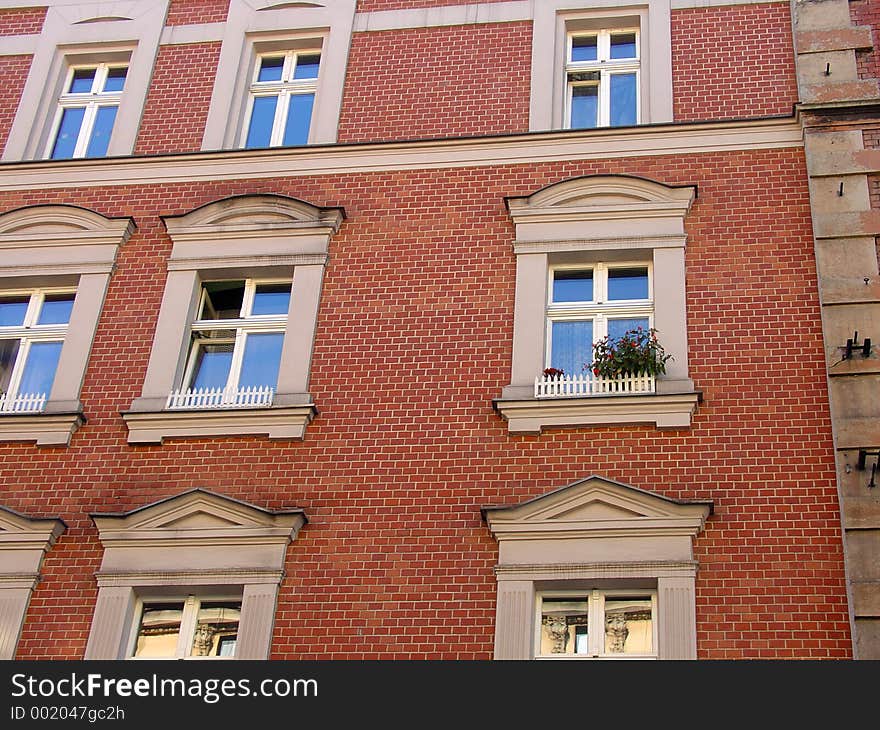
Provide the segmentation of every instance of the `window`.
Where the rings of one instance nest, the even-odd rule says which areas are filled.
[[[320,62],[320,53],[312,51],[291,51],[281,55],[266,55],[258,57],[253,82],[250,89],[251,99],[244,147],[249,148],[302,145],[308,144]]]
[[[591,591],[549,592],[538,595],[536,658],[656,658],[656,592],[626,590],[606,591],[595,589]]]
[[[100,63],[95,66],[73,66],[69,69],[57,112],[54,130],[51,136],[51,145],[46,155],[53,159],[62,159],[106,156],[127,73],[127,66]]]
[[[618,31],[603,30],[587,34],[569,34],[567,41],[566,79],[567,87],[567,126],[571,128],[587,128],[636,125],[639,120],[639,36],[637,28]]]
[[[130,657],[140,659],[182,659],[234,657],[236,648],[241,612],[241,599],[203,598],[189,594],[185,599],[173,600],[144,600],[140,602],[139,618]]]

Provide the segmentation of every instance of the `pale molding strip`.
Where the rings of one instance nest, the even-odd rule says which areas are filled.
[[[229,268],[242,266],[259,267],[293,266],[314,265],[325,265],[328,259],[327,254],[304,254],[300,255],[261,257],[247,256],[239,257],[188,259],[178,259],[168,263],[168,270],[183,270],[223,268]]]
[[[116,587],[166,585],[237,585],[261,583],[280,583],[284,575],[284,571],[260,570],[227,570],[222,571],[172,571],[136,572],[98,571],[95,575],[99,587]]]
[[[494,568],[498,580],[586,579],[605,578],[659,577],[692,576],[696,574],[698,566],[697,561],[668,562],[664,561],[644,561],[628,563],[518,564],[498,565]]]
[[[480,3],[401,10],[377,11],[356,14],[353,28],[354,32],[395,30],[409,28],[421,28],[483,23],[527,21],[533,17],[531,0],[519,0],[511,2]]]
[[[169,26],[164,27],[160,39],[160,45],[179,45],[199,43],[222,42],[225,26],[224,22],[213,23]]]
[[[35,52],[40,38],[40,34],[31,34],[29,35],[5,36],[0,47],[0,56],[27,55],[31,55]]]

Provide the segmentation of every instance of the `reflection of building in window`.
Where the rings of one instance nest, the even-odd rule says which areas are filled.
[[[637,30],[602,30],[587,34],[569,34],[566,61],[567,105],[567,126],[571,128],[586,128],[636,125],[639,120],[639,51]]]
[[[241,601],[203,600],[191,595],[186,600],[175,601],[147,602],[143,604],[138,630],[132,656],[139,658],[234,657],[241,612]]]

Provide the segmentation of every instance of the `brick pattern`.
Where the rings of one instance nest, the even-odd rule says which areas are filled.
[[[868,181],[870,201],[871,208],[880,208],[880,174],[868,175]]]
[[[675,121],[742,118],[791,114],[794,103],[798,100],[789,5],[782,3],[769,3],[719,7],[676,10],[672,14],[673,105]]]
[[[215,42],[160,47],[135,148],[135,154],[149,154],[194,151],[200,149],[213,89],[214,75],[219,58],[221,43]]]
[[[867,51],[857,51],[856,55],[859,78],[864,79],[871,79],[880,78],[880,4],[875,0],[849,0],[850,16],[854,25],[867,25],[872,27],[873,50]]]
[[[528,130],[531,41],[531,23],[518,22],[358,33],[353,36],[339,127],[339,142],[352,142],[524,132]]]
[[[168,12],[166,20],[166,26],[220,22],[226,21],[229,8],[229,0],[172,0]]]
[[[29,444],[0,444],[0,501],[26,514],[63,516],[70,529],[47,555],[18,649],[18,659],[81,658],[94,606],[101,551],[89,512],[128,510],[198,485],[270,508],[303,507],[311,520],[288,550],[287,576],[281,586],[272,655],[276,659],[488,659],[492,655],[497,547],[481,520],[479,506],[517,503],[594,473],[673,497],[714,500],[715,511],[696,543],[698,650],[700,658],[850,658],[851,652],[838,505],[805,165],[800,148],[696,155],[288,178],[0,193],[0,211],[27,204],[65,202],[112,216],[134,216],[138,229],[119,253],[81,395],[89,421],[67,448],[39,449]],[[599,173],[626,173],[673,184],[698,184],[700,193],[688,217],[687,277],[692,375],[705,397],[690,430],[662,431],[646,426],[554,430],[539,436],[511,436],[490,405],[509,378],[515,274],[512,226],[502,201],[571,177]],[[162,446],[128,447],[120,414],[138,393],[148,361],[171,245],[159,216],[181,214],[213,200],[257,191],[289,195],[322,206],[345,206],[346,221],[331,245],[314,351],[311,389],[320,411],[303,442],[273,442],[257,437],[169,440]]]
[[[4,150],[30,67],[32,56],[28,55],[17,55],[13,56],[0,56],[0,77],[4,80],[0,86],[0,150]]]
[[[42,28],[47,10],[47,7],[35,7],[33,8],[22,8],[0,9],[0,36],[40,33]]]
[[[478,4],[497,2],[504,2],[508,0],[358,0],[357,5],[357,11],[362,12],[396,10],[437,7],[451,5],[457,5]]]
[[[865,149],[875,149],[880,148],[880,127],[876,128],[865,128],[863,131],[863,145]]]

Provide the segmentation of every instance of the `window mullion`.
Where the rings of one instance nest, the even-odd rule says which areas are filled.
[[[26,337],[22,337],[19,341],[19,348],[10,378],[7,395],[7,403],[11,402],[18,396],[20,384],[22,378],[25,365],[30,349],[30,339]]]
[[[273,127],[270,139],[270,146],[282,146],[284,131],[286,124],[287,116],[287,112],[289,105],[290,92],[286,89],[278,92],[278,99],[275,116],[273,123]]]
[[[588,611],[589,630],[591,655],[597,657],[603,655],[604,645],[604,621],[602,616],[604,609],[604,595],[597,590],[593,590],[589,598]]]
[[[174,657],[180,659],[188,656],[193,642],[196,625],[199,602],[194,596],[190,595],[185,601],[177,647]]]
[[[97,113],[97,101],[90,101],[86,106],[76,145],[73,154],[73,158],[81,158],[85,157],[92,130]]]
[[[246,344],[247,332],[242,328],[236,329],[236,335],[233,353],[232,361],[230,365],[230,370],[226,386],[226,390],[237,390],[243,361],[244,351]]]

